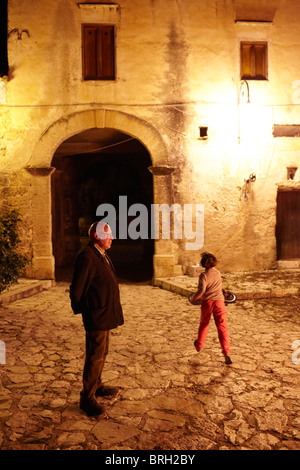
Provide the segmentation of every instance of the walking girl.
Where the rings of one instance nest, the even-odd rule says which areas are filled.
[[[200,274],[199,278],[198,291],[190,298],[191,304],[196,304],[197,299],[201,298],[201,315],[197,338],[194,342],[195,349],[199,352],[203,349],[206,337],[208,333],[209,325],[212,314],[217,328],[219,340],[225,360],[225,364],[232,364],[230,356],[230,341],[227,324],[225,302],[222,290],[222,283],[220,270],[216,269],[217,261],[216,257],[210,253],[203,253],[201,260],[201,266],[205,268],[205,271]]]

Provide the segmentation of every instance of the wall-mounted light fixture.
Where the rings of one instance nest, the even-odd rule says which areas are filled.
[[[204,140],[208,138],[208,127],[202,126],[200,126],[199,129],[199,138],[200,140]]]
[[[250,91],[248,82],[246,80],[242,80],[240,84],[239,94],[238,98],[239,100],[239,104],[245,103],[250,104]]]
[[[247,183],[252,183],[256,181],[256,175],[255,173],[251,173],[248,178],[248,179],[244,181]]]
[[[241,105],[248,104],[250,104],[250,91],[248,82],[245,80],[240,81],[240,86],[238,92],[238,143],[240,143],[241,137]]]

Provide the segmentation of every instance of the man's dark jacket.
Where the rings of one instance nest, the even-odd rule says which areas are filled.
[[[75,261],[73,277],[70,289],[70,296],[72,309],[75,314],[82,313],[83,322],[86,331],[108,330],[116,328],[124,323],[123,314],[120,299],[119,287],[115,271],[112,265],[110,266],[96,247],[90,242],[85,249],[78,254]]]

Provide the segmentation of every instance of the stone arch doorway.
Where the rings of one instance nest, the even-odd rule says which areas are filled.
[[[152,164],[149,152],[138,140],[118,130],[110,128],[101,129],[97,128],[92,128],[81,132],[64,141],[57,149],[52,160],[52,165],[55,169],[51,176],[52,214],[52,244],[55,263],[55,276],[57,280],[70,280],[71,276],[73,263],[77,252],[88,243],[88,229],[93,222],[102,218],[96,216],[97,207],[102,204],[110,204],[116,212],[116,228],[115,239],[109,253],[117,269],[118,274],[121,279],[133,281],[146,281],[152,279],[154,246],[150,231],[148,239],[120,239],[118,234],[119,220],[125,215],[120,213],[120,196],[126,203],[127,207],[137,203],[146,207],[150,216],[153,199],[153,184],[152,175],[148,169]],[[130,224],[130,217],[126,215],[127,223]],[[150,217],[147,224],[150,228]]]
[[[167,147],[160,133],[148,122],[133,115],[123,112],[105,109],[92,109],[61,116],[44,130],[35,144],[31,158],[26,169],[30,174],[32,178],[30,182],[32,197],[32,244],[33,256],[31,266],[31,277],[38,279],[55,279],[55,266],[52,243],[51,177],[55,169],[51,166],[54,155],[61,144],[71,137],[88,129],[113,129],[135,138],[147,149],[152,162],[151,174],[153,175],[153,199],[155,204],[173,204],[172,185],[172,173],[174,169],[169,167],[167,163],[169,159]],[[172,241],[157,239],[155,243],[155,251],[153,264],[154,272],[154,277],[169,276],[174,275],[177,257],[173,250]]]

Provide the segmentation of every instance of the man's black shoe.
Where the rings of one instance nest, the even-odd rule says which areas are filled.
[[[116,387],[113,387],[101,385],[96,391],[95,394],[96,397],[113,397],[117,395],[119,391],[120,390]]]
[[[84,411],[88,416],[92,416],[104,414],[106,409],[94,400],[88,400],[82,397],[80,399],[80,409]]]

